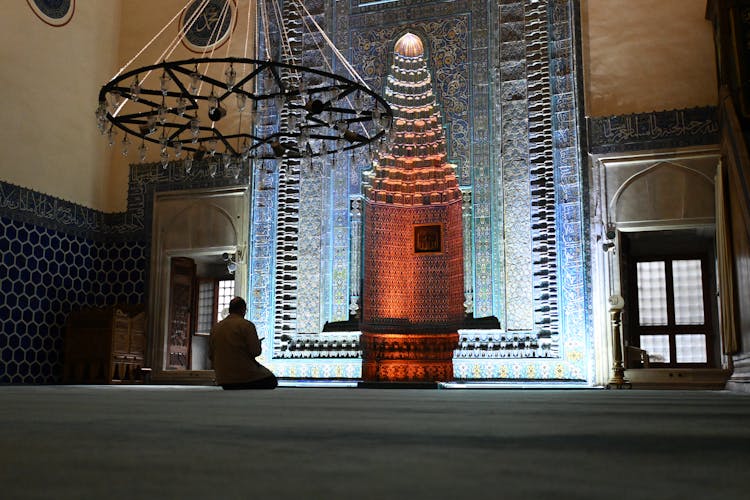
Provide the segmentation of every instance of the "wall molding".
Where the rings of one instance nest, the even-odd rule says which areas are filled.
[[[127,211],[109,213],[95,209],[29,188],[0,180],[0,215],[18,222],[23,222],[100,242],[114,242],[128,240],[149,240],[154,192],[175,191],[244,185],[249,184],[249,168],[245,164],[237,177],[226,173],[208,160],[193,164],[191,172],[185,172],[182,162],[171,162],[166,169],[158,163],[131,164],[130,168]]]

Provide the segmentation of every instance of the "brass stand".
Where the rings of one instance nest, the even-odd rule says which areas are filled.
[[[613,334],[613,375],[607,384],[605,389],[622,389],[624,388],[631,389],[632,385],[624,376],[625,368],[624,370],[621,334],[621,313],[622,309],[614,309],[613,307],[610,311]]]

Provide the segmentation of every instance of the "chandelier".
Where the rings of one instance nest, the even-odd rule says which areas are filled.
[[[353,150],[387,138],[392,122],[392,110],[383,98],[370,88],[334,46],[300,0],[287,0],[288,7],[300,22],[296,22],[328,45],[318,48],[328,70],[299,65],[292,45],[298,37],[290,36],[284,21],[291,12],[283,12],[277,0],[257,2],[263,27],[265,58],[247,57],[253,16],[252,1],[245,2],[247,24],[242,48],[232,43],[231,19],[240,19],[235,0],[189,0],[164,28],[100,90],[96,117],[99,130],[108,137],[110,146],[120,141],[123,156],[136,142],[141,161],[145,161],[149,145],[157,147],[164,167],[172,160],[182,160],[188,172],[193,161],[219,156],[226,168],[237,168],[241,161],[296,158],[303,160]],[[191,48],[190,36],[199,27],[202,32],[211,31],[198,57],[176,60],[169,59],[181,44]],[[154,45],[177,22],[176,34],[155,62],[132,69],[141,54]],[[270,15],[275,15],[281,46],[281,61],[271,58]],[[345,76],[335,73],[323,50],[328,50],[349,74]]]

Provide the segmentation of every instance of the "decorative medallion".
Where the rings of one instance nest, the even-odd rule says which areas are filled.
[[[221,46],[229,37],[236,23],[236,3],[232,0],[193,0],[185,10],[180,22],[180,29],[185,33],[183,44],[192,51],[204,53],[207,49],[215,49]]]
[[[73,15],[75,7],[75,0],[27,0],[27,2],[36,15],[44,22],[52,26],[63,26],[69,22]]]

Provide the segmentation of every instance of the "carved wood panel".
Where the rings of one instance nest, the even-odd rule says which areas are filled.
[[[185,370],[190,369],[190,339],[192,331],[194,290],[196,275],[196,268],[194,260],[186,257],[172,257],[170,264],[170,286],[169,317],[167,341],[167,369],[174,370]]]

